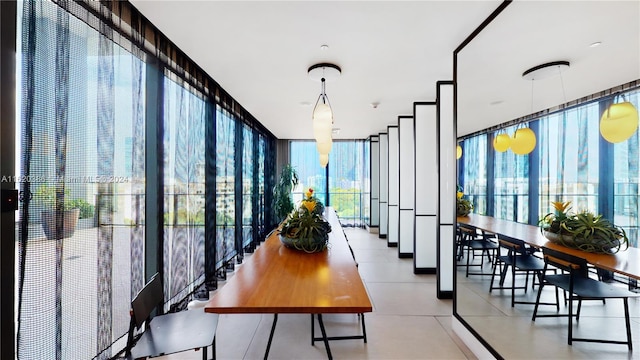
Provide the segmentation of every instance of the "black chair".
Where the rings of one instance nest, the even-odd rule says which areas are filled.
[[[495,256],[498,248],[498,244],[492,240],[495,236],[495,234],[483,231],[482,229],[479,235],[475,227],[464,224],[458,224],[459,233],[459,237],[457,245],[458,249],[458,261],[464,256],[466,256],[466,264],[459,264],[459,266],[465,266],[466,270],[465,274],[467,278],[470,275],[491,275],[491,273],[486,273],[481,271],[477,272],[469,272],[470,267],[478,267],[482,268],[484,265],[484,256],[486,255],[489,262],[493,265]],[[479,264],[471,264],[471,258],[475,256],[479,250],[481,256]],[[466,255],[464,255],[465,250],[466,248]]]
[[[640,296],[640,295],[619,287],[593,279],[589,277],[587,263],[585,259],[547,248],[543,248],[545,267],[553,266],[567,273],[550,275],[543,272],[543,281],[539,288],[532,319],[534,322],[537,317],[568,317],[568,344],[571,345],[573,341],[622,344],[626,344],[629,350],[632,350],[632,341],[629,314],[628,298]],[[627,341],[579,338],[573,337],[573,316],[579,321],[582,300],[601,300],[603,299],[622,299],[624,304]],[[569,294],[567,314],[538,315],[537,311],[543,287],[548,284],[564,290]],[[576,314],[573,313],[573,299],[578,299],[578,308]]]
[[[515,289],[522,289],[526,292],[528,288],[529,276],[533,274],[532,289],[535,284],[535,280],[536,276],[541,283],[542,273],[545,269],[545,262],[539,257],[532,255],[537,249],[527,246],[523,240],[514,238],[499,234],[498,237],[499,247],[490,284],[490,292],[495,289],[511,289],[511,308],[516,304],[535,304],[535,302],[519,301],[515,301]],[[525,275],[525,284],[522,286],[516,286],[516,275]],[[509,269],[511,269],[511,286],[504,287],[505,278]],[[500,270],[499,286],[493,286],[497,270]],[[501,249],[507,250],[507,255],[501,255]],[[558,300],[556,298],[556,305]]]
[[[215,336],[218,320],[218,314],[209,313],[199,310],[189,310],[150,317],[154,309],[162,309],[163,299],[163,290],[160,276],[156,273],[136,296],[131,304],[131,319],[125,352],[125,356],[129,359],[138,359],[166,355],[193,349],[197,350],[202,349],[202,359],[207,360],[207,347],[211,345],[214,360],[216,355],[215,344]],[[144,331],[136,341],[135,331],[140,329],[146,322]]]

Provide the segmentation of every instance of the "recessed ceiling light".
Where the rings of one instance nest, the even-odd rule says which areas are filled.
[[[599,41],[596,42],[594,42],[589,45],[589,47],[594,48],[599,46],[603,43]]]
[[[332,128],[332,134],[334,135],[338,135],[340,132],[340,128]]]
[[[490,102],[490,105],[498,105],[503,103],[505,101],[501,100],[498,100]]]
[[[372,102],[370,105],[372,108],[377,109],[378,105],[379,107],[379,102]]]
[[[320,46],[321,50],[326,50],[330,47],[328,45],[324,44]]]
[[[306,101],[305,101],[298,103],[302,106],[306,107],[311,105],[311,103]]]

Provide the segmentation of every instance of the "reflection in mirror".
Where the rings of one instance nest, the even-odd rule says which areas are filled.
[[[579,168],[580,163],[587,177],[602,169],[590,159],[596,159],[602,142],[598,132],[599,115],[603,106],[602,101],[592,101],[589,106],[575,107],[578,101],[585,101],[640,86],[640,1],[513,1],[456,54],[456,108],[457,134],[463,145],[463,156],[458,162],[459,173],[473,174],[474,179],[460,179],[465,185],[464,194],[475,204],[474,213],[496,215],[503,219],[536,225],[539,214],[548,212],[549,199],[543,200],[539,192],[551,192],[550,188],[529,188],[528,178],[533,170],[526,170],[531,156],[537,156],[536,161],[547,161],[559,169],[556,158],[567,159],[567,167]],[[566,317],[531,321],[533,305],[517,304],[512,308],[510,290],[499,289],[489,292],[492,270],[491,262],[478,251],[474,255],[464,247],[459,249],[455,294],[455,315],[503,358],[629,358],[633,356],[624,345],[582,343],[567,346]],[[493,136],[502,133],[513,135],[519,121],[537,120],[541,114],[551,113],[566,106],[573,109],[548,121],[585,121],[584,134],[575,133],[575,138],[583,138],[588,152],[580,154],[570,147],[562,157],[552,151],[526,156],[514,155],[511,150],[496,152],[493,147]],[[586,336],[624,338],[624,321],[619,312],[623,308],[611,300],[611,306],[605,306],[600,302],[585,302],[577,328]],[[571,66],[558,75],[534,81],[523,79],[523,72],[535,66],[554,61],[567,61]],[[546,136],[538,140],[538,145],[565,135],[543,122],[533,122],[531,126],[538,132],[545,131]],[[632,302],[632,333],[635,341],[640,344],[640,302]],[[517,301],[534,301],[538,290],[529,276],[526,294],[523,288],[515,291]],[[491,186],[495,193],[487,194],[487,179],[497,178],[496,173],[511,179]],[[486,275],[467,275],[467,258],[471,265],[482,262],[483,266],[468,269],[471,274],[481,272]],[[631,90],[631,102],[638,102],[640,91]],[[597,206],[597,200],[586,199],[583,207]],[[530,198],[541,198],[532,206],[528,205]],[[468,234],[464,235],[482,238],[482,233]],[[555,194],[567,194],[568,190],[560,189]],[[539,177],[557,175],[534,173]],[[637,142],[624,145],[638,148]],[[569,124],[565,131],[575,131]],[[511,286],[508,277],[505,286]],[[575,192],[576,199],[583,196]]]

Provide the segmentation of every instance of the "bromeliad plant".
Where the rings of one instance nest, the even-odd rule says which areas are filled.
[[[323,217],[324,205],[318,199],[313,196],[313,189],[309,189],[299,207],[291,212],[283,223],[280,229],[280,240],[287,246],[310,253],[323,251],[327,248],[328,240],[328,235],[331,231],[331,226]]]
[[[552,241],[568,247],[575,248],[588,252],[596,253],[609,254],[618,252],[621,248],[628,249],[628,238],[624,229],[615,225],[601,215],[597,215],[588,211],[584,211],[577,213],[570,213],[570,202],[551,202],[556,211],[547,214],[539,221],[539,225],[545,237]]]
[[[462,191],[462,189],[459,185],[458,187],[456,203],[456,215],[461,217],[466,216],[473,210],[473,204],[468,200],[463,198],[464,194]]]

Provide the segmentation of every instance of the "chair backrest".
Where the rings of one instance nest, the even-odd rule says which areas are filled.
[[[583,258],[575,256],[559,251],[544,247],[543,251],[545,263],[553,266],[559,269],[569,272],[573,275],[585,278],[589,278],[588,272],[587,261]]]
[[[476,228],[470,225],[459,223],[461,224],[458,224],[460,230],[463,234],[467,234],[472,236],[475,237],[477,236],[477,232]]]
[[[148,319],[155,308],[163,303],[163,291],[160,274],[156,273],[138,293],[133,300],[131,304],[132,316],[135,321],[136,328],[140,329],[141,325]]]
[[[513,251],[514,253],[518,253],[524,255],[529,255],[532,251],[528,248],[526,244],[523,240],[507,236],[502,234],[498,234],[498,241],[501,246],[508,249]]]

